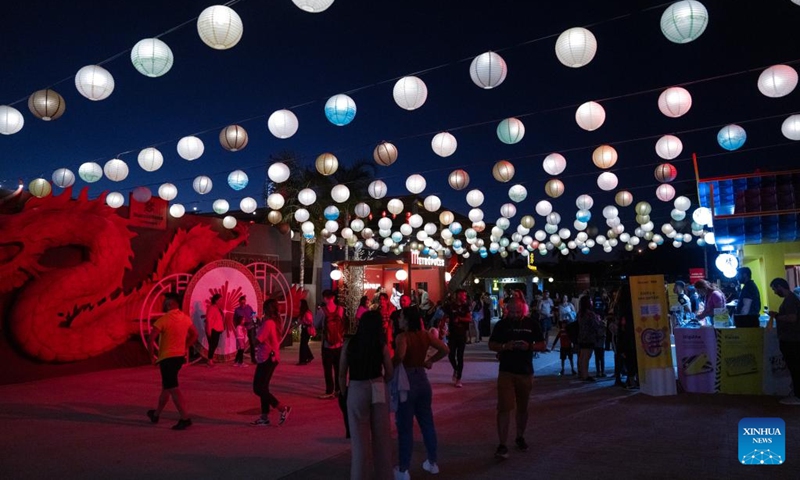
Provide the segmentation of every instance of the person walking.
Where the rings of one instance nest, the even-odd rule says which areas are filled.
[[[578,315],[578,322],[579,326],[578,335],[579,356],[578,361],[578,370],[580,380],[595,382],[595,377],[590,377],[588,373],[589,363],[596,344],[599,319],[593,310],[592,298],[588,296],[585,296],[580,299]]]
[[[448,347],[437,337],[425,331],[423,324],[423,313],[418,307],[412,306],[402,310],[407,324],[407,330],[399,334],[396,339],[397,347],[393,361],[394,365],[402,365],[407,375],[409,387],[407,400],[399,402],[395,417],[397,426],[399,454],[399,464],[395,475],[395,479],[409,479],[408,470],[411,460],[413,448],[413,421],[416,417],[424,441],[427,457],[422,466],[425,471],[434,474],[439,473],[438,460],[438,445],[432,410],[432,391],[426,370],[449,353]],[[437,350],[430,358],[426,358],[430,346]]]
[[[219,294],[213,294],[210,300],[210,304],[207,309],[206,316],[205,332],[208,340],[208,357],[207,362],[208,366],[215,366],[214,358],[215,353],[219,343],[220,337],[225,328],[224,321],[224,313],[222,309],[221,302],[222,296]]]
[[[568,322],[562,319],[559,323],[559,331],[552,344],[551,350],[555,348],[556,343],[559,343],[560,353],[561,368],[559,376],[565,376],[565,361],[569,360],[571,371],[571,376],[576,374],[573,361],[573,353],[572,342],[567,328]]]
[[[472,320],[474,325],[475,333],[475,343],[479,343],[483,340],[481,332],[481,322],[484,316],[484,307],[482,293],[478,293],[474,296],[474,300],[472,308]]]
[[[175,430],[183,430],[193,425],[186,406],[186,401],[179,387],[178,374],[182,366],[187,360],[189,347],[197,341],[198,333],[190,317],[180,310],[180,300],[175,294],[166,294],[163,308],[166,313],[154,323],[148,337],[148,352],[153,363],[159,367],[162,380],[162,389],[158,399],[157,408],[146,412],[152,424],[158,423],[160,416],[170,397],[180,415],[180,420],[171,428]],[[153,353],[158,337],[158,357]]]
[[[546,342],[538,322],[525,315],[526,306],[524,300],[514,297],[508,301],[506,316],[497,323],[489,339],[489,349],[498,353],[500,363],[497,384],[497,428],[499,443],[495,453],[496,458],[505,459],[510,455],[507,445],[512,410],[516,409],[516,435],[515,444],[520,451],[528,450],[525,434],[528,418],[528,406],[532,387],[533,373],[533,351],[546,351]]]
[[[238,300],[239,304],[234,311],[234,325],[243,325],[245,330],[251,361],[252,364],[256,365],[255,352],[255,341],[257,321],[257,315],[253,308],[248,304],[246,296],[242,295]],[[240,366],[244,366],[243,359],[239,357],[239,353],[237,350],[237,360]],[[237,330],[237,349],[238,347],[238,337],[239,333]]]
[[[302,299],[300,302],[300,307],[298,315],[298,321],[301,332],[300,337],[299,358],[298,365],[305,365],[311,362],[314,358],[313,354],[309,346],[310,338],[316,334],[316,331],[313,324],[313,316],[311,312],[306,299]]]
[[[388,389],[386,385],[393,375],[393,367],[383,329],[383,318],[378,311],[368,311],[363,314],[358,324],[355,335],[346,341],[340,358],[338,383],[342,386],[342,394],[346,399],[347,414],[351,439],[351,480],[374,478],[381,480],[392,478],[391,460],[392,456]],[[349,372],[349,384],[347,380]]]
[[[280,362],[280,344],[282,335],[279,328],[280,318],[277,300],[273,299],[268,299],[263,306],[264,317],[258,329],[256,337],[256,355],[257,365],[253,381],[253,392],[260,398],[261,410],[261,415],[249,425],[256,426],[270,426],[269,415],[271,407],[281,412],[278,425],[283,425],[291,412],[292,408],[287,405],[283,405],[270,391],[270,383],[275,370]]]
[[[552,327],[554,303],[548,291],[544,290],[542,299],[538,302],[537,309],[540,316],[541,325],[541,329],[546,341],[547,341],[550,330]]]
[[[791,394],[779,402],[785,405],[800,405],[800,399],[798,395],[800,388],[800,300],[792,291],[787,281],[782,278],[776,278],[769,284],[774,293],[783,299],[778,311],[770,311],[769,315],[776,323],[780,349],[792,380],[793,389]]]
[[[453,368],[453,375],[452,379],[455,387],[460,388],[464,386],[461,381],[462,377],[464,362],[463,358],[469,329],[472,321],[472,317],[468,301],[467,292],[463,289],[458,289],[455,293],[455,297],[452,303],[445,307],[444,311],[448,329],[449,360]]]
[[[344,309],[335,303],[335,294],[330,290],[324,290],[322,294],[324,303],[317,311],[314,321],[315,330],[323,332],[322,353],[322,363],[325,382],[325,393],[317,398],[324,399],[335,399],[340,391],[339,374],[340,357],[344,340]]]

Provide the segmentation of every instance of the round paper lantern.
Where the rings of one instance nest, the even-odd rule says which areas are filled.
[[[285,204],[285,200],[282,194],[278,193],[271,193],[267,198],[267,203],[268,207],[274,210],[278,210],[282,208]]]
[[[526,198],[528,193],[526,188],[524,186],[517,184],[510,187],[508,194],[509,198],[516,203],[522,202]]]
[[[329,98],[325,105],[324,109],[326,117],[331,123],[337,126],[343,126],[352,122],[356,114],[356,105],[352,98],[344,94],[338,94]]]
[[[447,132],[440,132],[433,137],[431,144],[432,150],[441,157],[447,157],[453,154],[457,148],[457,140],[453,135]]]
[[[105,163],[103,170],[106,177],[112,181],[118,182],[124,180],[128,176],[129,170],[127,164],[123,160],[119,159],[111,159]]]
[[[565,188],[563,182],[557,179],[552,179],[545,183],[545,193],[552,198],[557,198],[561,196],[564,192]]]
[[[106,197],[106,202],[109,207],[114,208],[119,208],[124,205],[124,197],[121,193],[117,192],[110,192]]]
[[[564,31],[558,38],[555,45],[555,52],[558,59],[562,64],[568,67],[575,68],[583,67],[592,61],[596,53],[597,47],[597,42],[595,36],[587,29],[580,27],[575,27]]]
[[[364,228],[365,225],[363,220],[362,220],[358,218],[353,220],[352,220],[350,225],[353,231],[356,232],[361,232]]]
[[[383,166],[390,166],[398,159],[398,150],[392,143],[386,142],[382,142],[376,146],[373,152],[373,158],[376,163]]]
[[[11,135],[20,131],[24,125],[24,118],[20,112],[16,108],[6,105],[0,105],[0,134],[7,135]]]
[[[31,194],[38,198],[42,198],[50,194],[52,190],[50,183],[46,180],[42,178],[37,178],[29,183],[29,190]]]
[[[414,110],[422,106],[426,101],[428,93],[425,83],[419,78],[415,76],[407,76],[398,80],[395,84],[393,90],[393,97],[398,106],[407,110]]]
[[[319,13],[329,8],[335,0],[291,0],[297,7],[306,12],[313,13]]]
[[[228,176],[227,181],[228,184],[233,190],[238,191],[242,190],[248,186],[249,180],[248,175],[244,171],[240,170],[236,170],[231,172]]]
[[[411,174],[407,179],[405,184],[408,191],[413,194],[420,194],[426,187],[426,182],[425,178],[421,175],[417,174]]]
[[[457,235],[461,233],[462,229],[462,225],[458,222],[452,221],[449,225],[449,230],[455,235]]]
[[[516,215],[516,211],[517,211],[516,207],[511,203],[506,203],[501,206],[500,211],[501,216],[507,218],[511,218]]]
[[[581,222],[585,223],[589,221],[591,218],[591,212],[588,210],[583,209],[579,209],[576,213],[576,219]]]
[[[468,213],[468,217],[473,223],[482,221],[484,216],[484,214],[482,210],[478,208],[472,208]]]
[[[615,201],[618,205],[622,207],[626,207],[632,204],[633,196],[629,191],[623,190],[616,193],[615,197]]]
[[[222,222],[223,226],[227,229],[232,229],[236,227],[237,223],[237,221],[235,217],[229,215],[224,217]]]
[[[616,175],[610,172],[604,172],[598,176],[597,183],[598,186],[601,190],[608,191],[612,190],[616,188],[618,184],[618,179]]]
[[[310,214],[307,209],[301,208],[300,208],[295,211],[294,216],[295,220],[300,223],[305,222],[310,218]]]
[[[314,224],[308,221],[306,221],[302,223],[301,228],[302,232],[305,233],[313,233],[315,230]]]
[[[282,183],[289,179],[291,173],[289,167],[285,163],[279,162],[274,162],[268,169],[268,175],[269,179],[275,183]]]
[[[663,163],[656,167],[654,174],[655,177],[659,182],[666,183],[673,181],[677,175],[677,170],[672,164],[668,163]]]
[[[167,44],[156,38],[146,38],[136,43],[131,52],[131,61],[136,70],[148,77],[159,77],[165,74],[171,69],[174,59],[172,51]]]
[[[448,177],[448,182],[451,187],[455,190],[461,190],[467,187],[469,183],[470,178],[467,172],[461,169],[457,169],[450,173]]]
[[[719,145],[726,150],[733,151],[743,146],[746,140],[746,132],[740,125],[732,124],[724,127],[717,133],[717,140]]]
[[[283,215],[278,211],[273,210],[269,212],[267,216],[267,220],[273,225],[275,225],[279,223],[283,220]]]
[[[337,157],[330,153],[323,153],[316,158],[315,165],[317,171],[321,174],[325,176],[329,176],[335,173],[338,169],[339,163]]]
[[[153,147],[149,147],[140,151],[137,158],[138,163],[142,169],[148,172],[152,172],[160,169],[164,161],[163,154],[157,149]]]
[[[636,214],[642,216],[646,216],[650,214],[652,210],[652,206],[647,202],[643,201],[636,204],[635,208]]]
[[[204,175],[200,175],[195,178],[193,182],[193,187],[194,191],[201,195],[206,194],[210,192],[213,186],[213,182],[209,177]]]
[[[515,173],[515,169],[513,165],[509,162],[505,160],[501,160],[496,163],[493,167],[492,173],[494,178],[499,182],[506,183],[512,179]]]
[[[298,192],[297,196],[298,202],[305,206],[309,206],[313,204],[316,200],[317,196],[314,190],[310,188],[304,188]]]
[[[45,89],[34,92],[28,99],[28,108],[36,117],[45,121],[49,121],[57,119],[62,116],[65,110],[65,102],[63,97],[52,89]]]
[[[593,205],[593,198],[587,194],[583,194],[578,196],[576,200],[576,205],[578,209],[585,210],[590,210]]]
[[[481,191],[477,189],[473,189],[468,192],[466,196],[466,200],[468,205],[474,208],[479,206],[483,204],[484,200],[484,195]]]
[[[391,213],[395,215],[400,214],[403,210],[404,206],[402,201],[398,199],[391,199],[387,204],[387,210]]]
[[[675,196],[675,190],[672,185],[667,183],[663,183],[657,187],[656,191],[656,195],[658,199],[664,202],[668,202],[672,200]]]
[[[181,218],[185,213],[185,207],[181,204],[173,204],[172,206],[171,204],[169,211],[170,215],[174,218]]]
[[[75,177],[74,173],[70,170],[66,168],[60,168],[55,170],[52,176],[52,180],[55,185],[61,188],[66,188],[73,185],[75,181]]]
[[[160,198],[166,201],[171,201],[177,197],[178,192],[177,188],[174,184],[170,183],[165,183],[160,185],[158,190],[158,194]]]
[[[686,212],[676,208],[671,210],[670,215],[672,219],[676,221],[680,221],[684,220],[686,216]]]
[[[601,145],[595,149],[592,155],[593,162],[599,169],[607,169],[613,167],[616,163],[618,159],[618,155],[615,149],[608,145]]]
[[[177,151],[179,155],[182,158],[186,160],[191,161],[201,157],[204,152],[204,145],[201,139],[195,136],[187,136],[180,139],[177,145]]]
[[[704,5],[698,1],[694,0],[683,0],[674,3],[667,8],[662,15],[661,20],[661,30],[665,37],[672,42],[682,44],[690,42],[698,38],[705,30],[708,24],[708,13]]]
[[[439,214],[439,220],[442,225],[447,226],[454,222],[454,218],[455,218],[453,213],[447,210],[444,211]]]
[[[496,132],[500,141],[506,144],[515,144],[522,140],[525,134],[525,128],[523,123],[516,118],[511,117],[503,120],[499,123]]]
[[[240,210],[245,213],[254,213],[258,206],[257,202],[254,198],[250,197],[244,197],[240,202]]]
[[[433,195],[429,195],[424,200],[423,205],[426,210],[430,212],[434,212],[438,211],[441,206],[441,201],[438,196]]]
[[[708,225],[712,223],[712,215],[711,210],[705,207],[698,207],[693,213],[692,217],[695,222],[703,226]]]
[[[418,214],[412,214],[408,219],[408,223],[414,228],[418,228],[422,226],[423,222],[423,221],[422,217]]]
[[[243,149],[248,143],[249,138],[245,129],[238,125],[230,125],[221,130],[219,137],[220,144],[225,149],[232,152],[236,152]]]
[[[98,164],[94,162],[84,162],[79,168],[78,174],[80,178],[84,181],[88,183],[93,183],[99,181],[103,176],[103,171],[102,167]]]
[[[93,101],[97,101],[105,99],[113,92],[115,84],[113,76],[107,70],[100,66],[96,65],[88,65],[81,68],[77,73],[75,77],[75,84],[78,91],[81,95]]]
[[[796,141],[800,139],[800,114],[796,114],[788,117],[783,123],[781,129],[783,135],[788,139]]]
[[[148,202],[152,197],[152,192],[148,187],[140,186],[135,188],[132,192],[132,196],[137,202],[144,203]]]
[[[658,106],[660,111],[666,116],[672,118],[677,118],[682,116],[688,112],[692,105],[692,99],[690,93],[685,89],[681,87],[671,87],[662,92],[658,100]]]
[[[561,174],[565,170],[567,162],[565,158],[562,154],[556,153],[552,153],[547,155],[543,161],[543,168],[546,173],[553,176]]]
[[[767,97],[776,98],[785,96],[792,92],[796,87],[798,83],[798,74],[793,68],[787,65],[774,65],[764,70],[759,77],[757,85],[760,92]]]
[[[386,184],[381,180],[375,180],[369,184],[368,189],[368,193],[372,198],[376,199],[380,199],[386,196],[388,190]]]
[[[529,215],[524,215],[520,220],[520,225],[521,225],[525,228],[530,229],[534,227],[535,225],[535,220],[533,216]]]
[[[606,118],[606,114],[604,108],[598,103],[590,101],[581,105],[577,110],[575,116],[576,121],[579,127],[587,131],[594,131],[602,126]]]
[[[545,217],[551,213],[553,209],[552,204],[546,200],[542,200],[536,203],[535,209],[536,213],[541,216]],[[531,227],[526,227],[529,228]]]
[[[272,113],[268,119],[268,129],[272,135],[280,139],[286,139],[292,137],[298,130],[299,126],[299,122],[295,114],[289,110],[281,109]]]
[[[507,67],[505,62],[501,56],[494,52],[488,51],[474,58],[470,66],[470,76],[473,82],[479,87],[485,89],[491,89],[497,87],[505,80],[507,73]]]
[[[197,30],[200,37],[203,42],[210,47],[219,50],[224,50],[229,49],[236,45],[241,39],[243,31],[243,24],[239,15],[232,9],[223,5],[215,5],[207,8],[202,11],[197,20]]]
[[[333,187],[331,191],[331,196],[334,201],[338,203],[342,203],[348,200],[350,196],[350,192],[348,187],[346,185],[338,184]]]
[[[557,225],[559,224],[561,220],[561,216],[557,212],[553,212],[549,214],[548,214],[546,218],[546,220],[547,224],[552,225]]]
[[[678,137],[671,135],[664,135],[656,142],[655,149],[658,156],[663,159],[668,160],[674,159],[681,154],[683,146],[681,141]]]
[[[608,219],[617,218],[619,214],[619,212],[617,208],[611,205],[605,206],[602,213],[604,218]]]
[[[355,206],[354,211],[357,217],[364,218],[370,215],[371,210],[368,204],[364,203],[365,202],[360,202]]]

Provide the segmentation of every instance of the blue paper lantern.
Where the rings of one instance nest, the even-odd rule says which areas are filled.
[[[721,147],[729,151],[733,151],[738,149],[743,146],[746,140],[746,132],[740,125],[732,124],[724,127],[720,130],[717,136],[717,141]]]
[[[343,126],[352,122],[356,114],[356,105],[352,98],[344,94],[338,94],[329,98],[324,107],[326,117],[332,124],[339,126]]]
[[[396,243],[400,243],[403,239],[403,237],[402,233],[398,232],[393,232],[391,236],[392,240]]]
[[[335,206],[333,205],[329,205],[331,206],[326,207],[324,211],[324,217],[328,220],[334,220],[338,219],[340,213],[339,209]]]
[[[453,243],[453,247],[454,249],[458,249],[462,248],[462,241],[457,239]]]
[[[454,222],[450,224],[449,228],[451,232],[455,235],[458,235],[462,230],[462,225],[458,222]]]
[[[584,247],[581,249],[581,253],[585,255],[588,255],[590,252],[590,248],[588,247]]]
[[[247,175],[244,171],[240,170],[235,170],[228,175],[227,181],[230,187],[234,190],[239,191],[243,189],[248,186],[249,179]]]
[[[429,255],[430,253],[430,248],[428,247],[424,247],[422,251],[421,250],[422,255]]]
[[[582,209],[577,211],[576,215],[576,219],[579,221],[586,223],[591,219],[591,211]]]

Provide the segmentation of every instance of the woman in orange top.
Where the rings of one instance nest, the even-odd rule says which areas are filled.
[[[208,340],[208,366],[214,366],[214,358],[215,352],[219,343],[221,333],[224,331],[224,314],[222,309],[221,300],[222,296],[219,294],[214,294],[211,298],[209,307],[206,312],[206,321],[205,330]]]
[[[264,318],[258,329],[256,340],[256,355],[257,365],[253,382],[253,391],[261,400],[261,416],[250,424],[254,426],[270,426],[269,413],[271,407],[280,411],[280,417],[278,425],[283,425],[291,411],[291,406],[282,405],[270,391],[270,382],[276,368],[280,361],[280,344],[282,335],[280,329],[280,317],[277,300],[269,299],[263,305]]]

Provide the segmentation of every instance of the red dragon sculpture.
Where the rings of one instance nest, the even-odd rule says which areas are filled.
[[[145,297],[155,282],[174,273],[192,273],[204,264],[221,258],[248,238],[247,227],[241,224],[234,229],[235,239],[224,240],[207,225],[197,225],[177,232],[157,264],[155,272],[138,287],[129,291],[122,291],[123,277],[134,255],[130,240],[136,235],[128,229],[128,221],[105,204],[105,193],[90,202],[85,187],[76,200],[72,200],[69,187],[59,196],[29,199],[20,213],[0,216],[0,294],[20,289],[9,312],[8,324],[11,337],[24,352],[34,358],[48,362],[73,362],[102,354],[125,342],[133,334],[138,334],[138,314]],[[84,261],[64,268],[44,267],[39,261],[48,249],[64,246],[80,246],[85,250]]]

